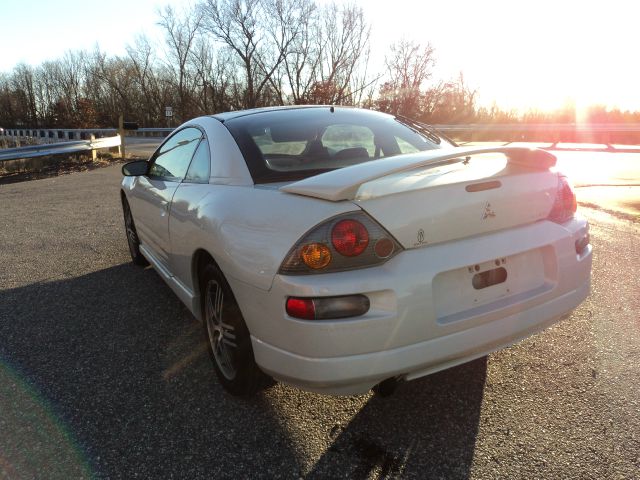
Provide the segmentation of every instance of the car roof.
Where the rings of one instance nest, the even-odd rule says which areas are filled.
[[[236,118],[260,113],[276,111],[321,108],[351,109],[357,109],[354,107],[344,106],[320,105],[294,105],[290,106],[277,106],[257,108],[219,113],[210,116],[222,122]]]

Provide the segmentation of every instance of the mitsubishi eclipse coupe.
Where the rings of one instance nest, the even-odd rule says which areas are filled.
[[[566,177],[555,170],[555,156],[542,150],[522,148],[459,148],[425,124],[377,112],[345,107],[313,106],[255,109],[195,118],[176,129],[148,160],[125,164],[121,195],[128,245],[134,264],[151,265],[204,326],[214,368],[221,385],[232,394],[247,395],[267,386],[272,378],[311,391],[333,394],[356,394],[413,379],[469,361],[512,344],[553,324],[581,303],[589,293],[592,252],[587,221],[576,215],[576,198]]]

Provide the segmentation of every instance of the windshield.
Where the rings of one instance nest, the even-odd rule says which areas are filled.
[[[343,108],[318,107],[308,108],[275,110],[250,114],[230,119],[224,123],[234,137],[242,152],[255,183],[264,183],[302,179],[327,171],[382,158],[449,146],[449,142],[431,130],[412,122],[381,113],[366,110]]]

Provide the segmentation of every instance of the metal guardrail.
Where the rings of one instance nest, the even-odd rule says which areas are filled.
[[[445,124],[433,125],[435,128],[444,132],[525,132],[529,133],[542,132],[559,132],[557,133],[571,132],[588,133],[586,132],[601,133],[640,133],[640,124],[631,123],[627,124],[623,123],[599,124],[581,123],[570,124],[550,123],[506,124],[477,124]]]
[[[48,144],[34,145],[0,150],[0,162],[6,161],[44,156],[74,153],[89,151],[95,152],[95,150],[117,147],[121,147],[121,137],[117,134],[116,136],[87,140],[83,140],[63,142]]]
[[[42,143],[49,143],[79,140],[89,140],[92,135],[97,138],[108,136],[112,136],[117,133],[117,129],[113,128],[79,129],[62,129],[40,128],[6,128],[0,130],[0,137],[19,139],[23,138],[36,139]]]
[[[118,129],[112,128],[88,129],[54,129],[40,128],[36,129],[16,128],[12,128],[4,129],[0,128],[0,140],[4,138],[16,140],[27,139],[35,140],[39,143],[57,143],[78,140],[88,140],[91,136],[98,137],[112,136],[118,133]],[[144,137],[165,137],[175,129],[173,128],[142,128],[135,130],[130,130],[126,132],[127,136]]]
[[[533,133],[538,132],[623,133],[640,133],[640,123],[609,123],[605,124],[581,123],[556,123],[496,124],[478,123],[472,124],[438,124],[432,126],[444,132],[526,132]],[[98,136],[111,135],[117,133],[115,128],[94,129],[41,129],[10,128],[5,130],[0,129],[0,136],[19,138],[49,139],[54,141],[65,140],[78,140],[88,138],[91,134]],[[173,128],[141,128],[134,131],[128,131],[127,136],[165,136],[174,130]]]

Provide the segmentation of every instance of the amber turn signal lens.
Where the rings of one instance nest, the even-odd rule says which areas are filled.
[[[325,267],[331,262],[331,254],[330,250],[326,245],[319,243],[313,243],[304,246],[301,251],[301,258],[308,267],[314,269],[320,269]]]

